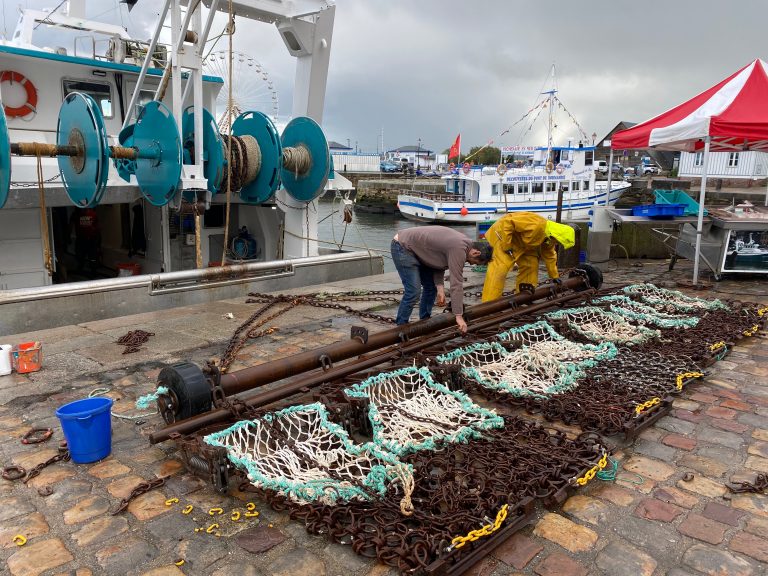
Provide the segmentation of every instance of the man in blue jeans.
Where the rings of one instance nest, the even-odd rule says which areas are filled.
[[[462,333],[466,333],[467,325],[463,317],[463,268],[465,263],[476,264],[486,264],[491,260],[491,247],[486,242],[474,242],[464,234],[452,228],[441,226],[423,226],[400,231],[394,238],[391,245],[391,252],[393,260],[404,286],[404,294],[398,309],[396,323],[399,325],[408,323],[413,309],[420,298],[419,315],[420,320],[429,318],[435,302],[440,306],[445,306],[444,275],[446,269],[450,272],[451,310],[456,317],[456,323]]]

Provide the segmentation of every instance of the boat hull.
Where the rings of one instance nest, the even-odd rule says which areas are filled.
[[[470,202],[435,200],[423,195],[400,194],[398,198],[398,205],[401,215],[408,219],[423,222],[438,222],[442,224],[468,224],[496,219],[505,214],[524,211],[534,212],[545,218],[554,219],[557,211],[557,198],[532,198],[528,201],[506,202]],[[594,195],[563,199],[562,216],[567,219],[588,219],[591,208],[596,204],[604,204],[606,200],[606,192],[597,191]],[[612,189],[608,203],[613,206],[625,190],[629,189],[629,185]]]

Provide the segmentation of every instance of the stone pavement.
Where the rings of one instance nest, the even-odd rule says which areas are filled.
[[[674,411],[614,454],[621,466],[616,482],[591,482],[554,511],[539,509],[532,523],[475,566],[470,573],[483,576],[517,574],[545,576],[598,574],[621,576],[761,575],[768,572],[768,495],[728,495],[723,484],[730,480],[753,479],[757,472],[768,472],[768,340],[758,337],[742,341],[725,360],[715,364],[706,380],[685,390],[674,402]],[[151,447],[145,437],[160,423],[157,415],[135,420],[113,418],[112,456],[96,464],[55,463],[27,484],[0,480],[0,562],[10,575],[99,574],[142,575],[200,574],[205,575],[386,575],[394,571],[353,554],[351,549],[308,534],[302,525],[256,501],[259,517],[244,518],[247,494],[220,495],[184,470],[171,442]],[[160,367],[176,360],[202,361],[219,355],[235,327],[256,310],[254,306],[233,300],[54,329],[31,334],[2,336],[3,343],[39,339],[44,344],[44,370],[30,375],[0,377],[0,462],[29,468],[53,455],[62,436],[54,412],[59,405],[85,397],[96,388],[106,388],[118,415],[135,415],[134,399],[153,390]],[[259,363],[348,337],[349,327],[362,321],[332,309],[296,308],[275,323],[280,329],[244,348],[233,368]],[[670,274],[663,262],[621,262],[607,264],[606,283],[652,281],[660,284],[690,277],[690,267],[683,262]],[[702,295],[768,301],[765,280],[741,278],[721,282]],[[267,553],[249,553],[236,543],[237,534],[259,523],[286,539]],[[108,511],[140,481],[168,476],[166,485],[134,500],[125,512],[112,517]],[[396,274],[295,291],[400,288]],[[142,352],[123,356],[114,341],[125,332],[141,328],[155,334]],[[56,431],[52,440],[41,445],[22,445],[19,438],[31,427],[52,426]],[[355,304],[359,308],[394,309],[385,302]],[[11,540],[22,533],[29,541],[19,548]],[[467,285],[480,285],[482,276],[470,273]],[[209,508],[222,507],[224,515],[210,517]],[[235,523],[229,515],[236,508],[244,517]],[[204,529],[215,520],[220,525],[209,534]],[[183,506],[194,505],[192,513],[183,515]],[[365,321],[372,331],[383,326]]]

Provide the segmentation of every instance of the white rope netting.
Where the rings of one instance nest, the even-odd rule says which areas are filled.
[[[531,395],[541,396],[561,393],[576,386],[584,368],[593,366],[599,361],[616,357],[617,351],[613,343],[603,343],[598,345],[582,344],[563,339],[547,322],[542,321],[514,329],[513,339],[519,342],[530,342],[531,344],[510,352],[498,343],[479,343],[436,357],[437,363],[461,365],[463,374],[483,386],[519,396]],[[498,335],[505,340],[509,338],[509,331]]]
[[[657,308],[671,313],[678,312],[699,312],[722,309],[727,311],[728,307],[719,299],[707,300],[686,295],[679,291],[661,288],[649,283],[629,285],[623,289],[624,293],[641,300]]]
[[[659,337],[661,332],[641,326],[634,326],[621,316],[592,306],[562,310],[545,314],[548,319],[564,321],[570,329],[591,341],[598,342],[609,342],[625,344],[636,344],[641,343],[651,338]]]
[[[319,403],[295,406],[251,421],[242,421],[220,432],[205,436],[204,441],[209,445],[225,448],[232,463],[247,471],[249,481],[258,488],[270,489],[287,496],[297,503],[317,501],[327,504],[355,499],[367,500],[386,491],[388,484],[404,475],[412,474],[412,468],[401,463],[394,457],[381,451],[373,444],[358,445],[352,442],[343,428],[328,420],[326,408]]]
[[[410,367],[372,377],[346,390],[347,396],[355,398],[366,398],[369,402],[369,418],[372,425],[374,442],[386,450],[398,455],[425,449],[436,450],[441,442],[464,442],[471,438],[479,437],[479,431],[503,426],[503,420],[496,413],[477,406],[464,394],[452,391],[432,379],[431,374],[426,368]]]

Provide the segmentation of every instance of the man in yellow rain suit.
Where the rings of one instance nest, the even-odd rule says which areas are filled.
[[[537,285],[539,260],[544,259],[549,277],[556,280],[559,276],[556,251],[557,243],[569,248],[575,245],[575,233],[572,227],[551,221],[531,212],[519,212],[505,215],[490,227],[484,236],[493,249],[492,259],[488,267],[482,294],[483,302],[501,297],[507,274],[516,262],[519,268],[515,289],[519,292],[522,284]]]

